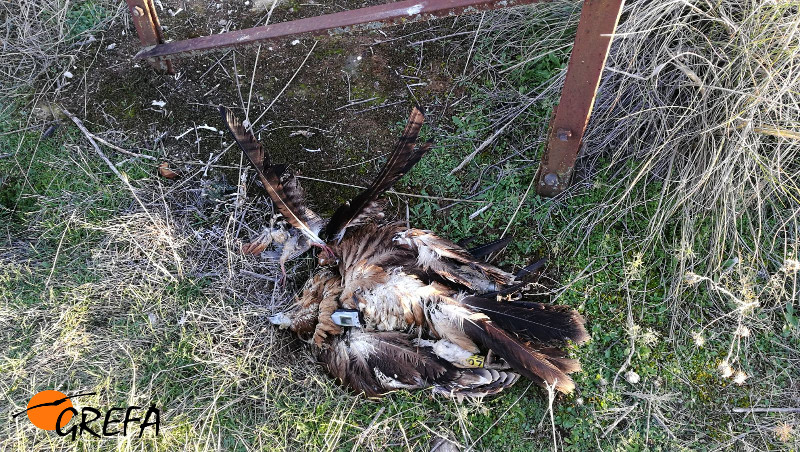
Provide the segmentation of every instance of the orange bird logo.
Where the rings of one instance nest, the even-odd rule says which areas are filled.
[[[73,407],[70,397],[75,397],[96,394],[92,393],[75,394],[69,397],[60,391],[52,390],[46,390],[38,393],[33,396],[28,403],[26,410],[13,415],[14,418],[26,412],[30,421],[38,428],[51,431],[56,430],[56,426],[64,426],[73,418],[73,410],[66,410]]]
[[[34,395],[28,403],[26,409],[13,415],[12,419],[26,413],[32,424],[42,430],[55,431],[60,436],[72,436],[73,440],[84,433],[99,438],[105,436],[127,435],[129,424],[134,423],[139,425],[139,438],[147,427],[154,427],[156,437],[159,433],[160,421],[160,410],[153,405],[148,408],[142,418],[131,414],[136,410],[143,410],[140,406],[118,407],[110,407],[104,417],[99,409],[83,405],[79,422],[66,429],[65,428],[79,411],[74,408],[71,398],[95,395],[95,392],[91,392],[68,395],[56,390],[44,390]],[[113,429],[122,423],[122,429]],[[115,411],[120,413],[114,418]]]

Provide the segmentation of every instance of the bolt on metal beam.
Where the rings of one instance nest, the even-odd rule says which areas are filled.
[[[559,194],[569,186],[572,177],[574,166],[582,144],[582,140],[591,112],[612,39],[624,4],[624,0],[585,0],[582,10],[573,48],[569,61],[561,98],[548,131],[547,145],[537,175],[536,190],[539,195],[551,197]]]
[[[131,16],[142,46],[152,46],[164,43],[163,34],[153,1],[154,0],[126,0]],[[160,61],[151,60],[151,63],[155,68],[165,70],[170,74],[174,73],[171,62],[172,61],[166,60]]]

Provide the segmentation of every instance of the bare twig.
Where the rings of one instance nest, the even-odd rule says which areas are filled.
[[[349,103],[336,108],[335,110],[337,111],[353,106],[369,102],[378,99],[378,97],[371,97],[371,98],[360,100],[349,102]]]
[[[387,190],[385,193],[411,197],[441,201],[452,201],[478,203],[485,203],[489,201],[452,198],[440,197],[399,192],[392,190]],[[297,179],[303,179],[343,186],[361,189],[365,189],[366,187],[357,185],[321,179],[305,176],[296,175]]]
[[[116,151],[121,153],[132,157],[141,158],[156,161],[159,160],[155,157],[143,154],[132,152],[115,145],[96,135],[91,136],[98,142]]]
[[[257,119],[251,122],[251,126],[253,126],[259,122],[263,117],[271,108],[283,94],[305,65],[308,59],[313,52],[319,42],[320,41],[315,40],[313,46],[309,51],[304,59],[284,86],[281,90],[273,99],[270,103],[258,117]]]
[[[758,407],[742,408],[736,407],[731,410],[736,413],[800,413],[800,407],[781,408],[777,407]]]
[[[123,182],[137,202],[150,219],[154,226],[158,227],[158,224],[145,206],[136,194],[126,175],[122,174],[103,152],[95,140],[94,136],[84,125],[81,120],[75,116],[65,108],[61,107],[64,114],[71,119],[87,138],[92,145],[98,155],[118,178]],[[170,239],[171,249],[178,273],[178,278],[182,277],[183,271],[181,261],[174,244]],[[151,259],[155,266],[174,280],[179,279],[174,277],[170,271],[153,259]],[[143,249],[149,255],[150,253]]]
[[[59,241],[55,254],[54,254],[52,266],[45,283],[45,287],[48,288],[57,263],[58,259],[63,243],[65,237],[74,219],[74,210],[70,217],[67,221]]]
[[[467,56],[462,74],[462,76],[465,75],[476,43],[482,26],[486,15],[485,10],[482,14],[471,45],[469,50]]]
[[[505,122],[505,124],[498,129],[488,138],[483,142],[471,153],[462,160],[456,167],[451,170],[450,175],[454,174],[462,169],[482,151],[496,140],[514,121],[518,117],[535,102],[531,100],[523,106]]]
[[[98,155],[106,164],[111,170],[120,180],[127,181],[127,177],[123,176],[112,162],[108,158],[97,143],[95,137],[84,125],[81,120],[64,108],[62,106],[62,110],[66,116],[70,118],[86,137],[92,145]]]
[[[554,415],[553,404],[555,397],[555,388],[557,381],[554,381],[552,385],[545,381],[545,384],[548,396],[548,410],[550,417],[552,435],[553,445],[553,450],[556,452],[558,451],[558,445],[556,433],[556,428],[554,419]]]
[[[503,238],[507,234],[517,215],[522,206],[525,202],[532,187],[536,180],[535,175],[531,180],[529,184],[521,198],[515,210],[500,237]]]
[[[638,406],[638,403],[624,408],[623,414],[614,421],[603,433],[601,437],[604,438],[621,422]]]
[[[351,450],[354,451],[358,450],[361,445],[366,437],[368,433],[370,433],[372,429],[375,425],[378,420],[383,414],[385,411],[385,407],[381,407],[372,419],[370,423],[358,436]]]

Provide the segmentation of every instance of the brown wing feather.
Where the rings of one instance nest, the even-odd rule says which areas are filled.
[[[402,232],[396,236],[394,240],[414,250],[418,256],[417,266],[426,271],[431,271],[450,281],[464,286],[472,290],[484,293],[496,290],[502,286],[506,286],[514,282],[514,276],[494,266],[472,256],[467,250],[452,242],[436,235],[429,231],[412,228]]]
[[[464,331],[470,338],[495,352],[509,363],[513,369],[540,385],[546,384],[555,385],[555,389],[563,393],[569,393],[573,391],[575,386],[573,381],[563,370],[571,371],[577,366],[568,366],[562,362],[552,363],[547,354],[536,350],[497,326],[490,320],[470,319],[463,322]]]
[[[283,178],[282,186],[290,205],[298,206],[298,216],[303,219],[308,226],[314,233],[319,234],[325,224],[325,220],[309,208],[306,201],[305,192],[294,174],[290,174]]]
[[[346,229],[363,221],[363,216],[374,207],[374,201],[414,166],[431,147],[432,143],[427,143],[417,148],[415,147],[419,132],[425,118],[421,110],[415,107],[412,111],[405,129],[395,146],[393,151],[382,170],[370,186],[349,202],[339,207],[332,217],[326,229],[326,233],[329,238],[335,237],[341,239]]]
[[[278,211],[284,216],[291,225],[298,229],[313,242],[319,244],[325,244],[308,224],[313,220],[308,217],[309,208],[297,203],[298,199],[288,196],[280,179],[270,164],[268,155],[252,133],[244,127],[242,123],[228,110],[220,105],[219,110],[226,124],[234,139],[257,172],[259,178]]]
[[[517,382],[516,373],[483,369],[457,368],[451,363],[435,355],[429,347],[413,346],[407,334],[395,332],[366,332],[353,330],[347,338],[335,336],[328,347],[320,350],[320,359],[327,367],[330,373],[346,386],[369,397],[379,397],[384,394],[399,389],[419,389],[432,387],[435,393],[447,396],[466,397],[480,397],[497,393]]]
[[[484,313],[506,331],[514,332],[527,339],[542,342],[571,340],[579,344],[587,342],[590,337],[584,325],[585,321],[579,313],[567,306],[543,304],[532,302],[498,302],[494,297],[468,296],[459,301],[471,310]]]

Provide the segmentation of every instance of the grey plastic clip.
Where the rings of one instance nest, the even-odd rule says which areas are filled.
[[[331,317],[333,321],[336,325],[347,327],[361,327],[358,310],[340,309],[332,313]]]

